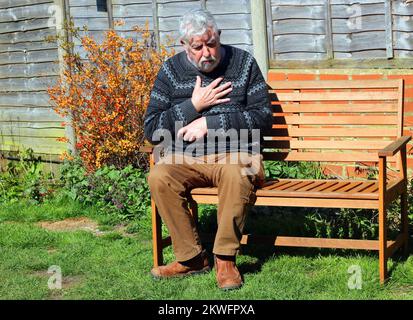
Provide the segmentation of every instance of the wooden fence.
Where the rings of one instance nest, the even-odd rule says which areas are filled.
[[[344,68],[350,61],[358,61],[360,67],[365,67],[365,61],[383,58],[386,63],[402,59],[413,67],[413,4],[404,0],[192,0],[0,0],[0,152],[7,153],[30,147],[37,153],[54,158],[68,148],[67,144],[56,141],[56,137],[74,137],[69,128],[64,130],[60,125],[63,120],[53,112],[46,90],[48,86],[55,82],[59,73],[62,54],[55,42],[46,42],[45,38],[59,32],[64,19],[72,18],[78,27],[87,26],[90,34],[99,41],[103,36],[103,32],[112,26],[124,37],[133,36],[133,25],[143,26],[147,20],[157,42],[164,43],[170,37],[176,41],[172,45],[177,51],[182,50],[177,42],[179,17],[189,9],[202,7],[207,9],[215,16],[222,31],[222,42],[240,47],[260,56],[259,61],[265,65],[268,57],[272,68],[285,68],[284,62],[298,61],[300,66],[312,61],[345,61]],[[84,55],[80,42],[74,39],[77,52]],[[126,22],[121,26],[113,26],[117,19]],[[107,11],[100,11],[101,4],[107,4]]]
[[[413,58],[413,3],[408,3],[404,0],[266,0],[268,27],[267,29],[270,52],[270,57],[274,65],[283,60],[315,60],[338,59],[374,59]]]
[[[61,126],[62,119],[53,112],[46,90],[56,80],[60,70],[59,65],[61,55],[55,42],[46,42],[45,38],[56,34],[65,18],[72,18],[78,27],[88,26],[89,34],[99,41],[104,36],[103,32],[113,25],[114,21],[123,20],[126,24],[114,27],[123,37],[133,36],[133,27],[137,25],[142,26],[148,22],[158,41],[165,43],[168,36],[177,41],[172,45],[179,51],[177,40],[179,16],[191,8],[205,7],[213,13],[222,31],[222,42],[234,45],[252,52],[250,0],[183,0],[108,0],[107,12],[98,11],[99,0],[0,0],[0,149],[4,155],[30,147],[37,153],[54,159],[68,148],[68,144],[56,141],[57,137],[68,136],[72,134]],[[77,51],[82,55],[83,51],[78,41],[74,39]]]

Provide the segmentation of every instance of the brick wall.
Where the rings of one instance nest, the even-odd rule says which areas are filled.
[[[373,69],[369,70],[365,69],[312,69],[308,70],[286,69],[271,69],[268,74],[268,81],[311,80],[369,80],[392,79],[404,79],[405,86],[404,115],[404,135],[409,135],[413,136],[413,70],[405,69]],[[366,163],[354,165],[340,164],[333,165],[331,164],[322,165],[326,174],[344,177],[362,177],[367,175],[369,167],[374,164]],[[413,176],[413,141],[408,144],[408,152],[407,159],[409,176]]]

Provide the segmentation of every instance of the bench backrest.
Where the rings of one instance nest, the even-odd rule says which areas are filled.
[[[403,129],[403,79],[392,80],[298,81],[271,81],[267,83],[271,88],[270,93],[272,100],[274,121],[272,130],[264,138],[264,150],[263,155],[265,160],[304,161],[339,162],[378,162],[377,152],[402,135]],[[389,161],[396,161],[394,156]]]

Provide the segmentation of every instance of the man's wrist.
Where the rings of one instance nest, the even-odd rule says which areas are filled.
[[[202,107],[195,101],[194,100],[192,97],[191,100],[192,104],[197,112],[198,112],[202,111]]]

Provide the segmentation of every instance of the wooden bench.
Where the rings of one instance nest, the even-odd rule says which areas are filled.
[[[407,189],[406,147],[411,136],[403,136],[403,80],[387,80],[349,81],[270,81],[274,120],[270,135],[264,137],[264,160],[299,161],[312,161],[326,163],[378,164],[378,179],[374,180],[349,179],[343,180],[301,180],[283,179],[267,181],[265,185],[256,191],[257,199],[255,205],[262,206],[283,206],[308,207],[379,209],[379,240],[329,239],[319,238],[275,236],[272,243],[277,246],[311,247],[377,250],[379,254],[379,266],[380,282],[384,283],[387,277],[387,261],[397,249],[403,247],[406,254],[408,247]],[[152,199],[153,237],[153,257],[155,266],[163,264],[163,249],[171,244],[170,237],[162,239],[161,222],[154,202]],[[387,222],[386,209],[390,203],[400,197],[401,222],[400,233],[394,240],[387,239]],[[196,188],[191,191],[190,210],[197,220],[197,204],[218,204],[217,188]],[[243,235],[241,244],[251,243],[252,235]],[[388,165],[393,165],[395,169],[389,174]],[[141,149],[150,152],[150,147]],[[151,166],[155,165],[151,155]]]

